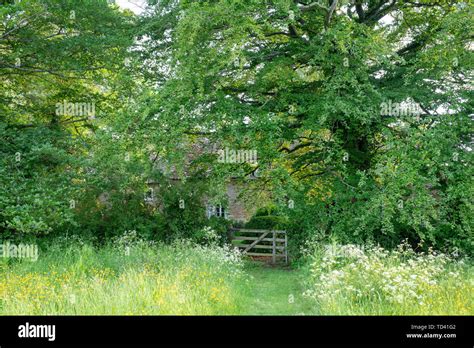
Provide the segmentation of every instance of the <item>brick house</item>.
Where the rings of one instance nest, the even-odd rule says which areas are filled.
[[[235,221],[242,222],[248,221],[255,212],[258,207],[254,205],[250,206],[244,202],[241,196],[242,190],[242,180],[238,181],[236,178],[232,178],[226,185],[226,192],[227,204],[211,204],[209,199],[205,197],[202,202],[203,209],[203,213],[209,218],[213,216],[220,217]],[[154,169],[164,175],[169,182],[179,183],[181,180],[177,174],[174,166],[167,164],[159,159],[157,155],[153,154],[150,158],[154,165]],[[186,157],[186,163],[191,163],[194,158],[205,153],[215,153],[215,146],[210,146],[208,139],[201,139],[191,145],[191,150]],[[149,188],[144,200],[148,204],[158,206],[160,205],[156,198],[156,194],[161,183],[151,179],[146,182]],[[245,180],[256,180],[259,178],[253,173]]]
[[[226,185],[227,204],[215,204],[210,203],[209,199],[205,198],[202,200],[203,212],[208,219],[213,216],[220,217],[239,222],[247,222],[255,212],[257,208],[256,206],[248,207],[240,196],[241,190],[239,187],[240,185],[234,182],[231,182]],[[159,206],[156,196],[156,192],[158,192],[160,183],[153,181],[148,181],[147,184],[149,189],[145,197],[145,203],[152,205]]]

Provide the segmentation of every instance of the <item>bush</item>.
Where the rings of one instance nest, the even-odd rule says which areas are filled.
[[[287,223],[286,217],[278,215],[280,214],[276,206],[270,206],[272,205],[258,209],[252,218],[245,224],[245,228],[254,229],[286,229]]]
[[[255,212],[254,217],[269,216],[274,215],[278,215],[278,211],[276,206],[273,206],[271,205],[266,207],[260,208]]]
[[[245,224],[245,228],[256,229],[285,229],[286,224],[286,220],[284,217],[278,216],[253,216],[250,221]]]
[[[222,246],[230,242],[228,230],[229,230],[231,222],[222,218],[212,217],[208,222],[208,224],[204,227],[195,231],[193,234],[192,239],[196,242],[200,244],[207,245],[220,245]]]
[[[206,190],[205,183],[189,181],[185,183],[176,183],[167,187],[163,184],[157,193],[157,199],[161,206],[160,213],[160,240],[170,242],[176,239],[186,238],[187,239],[195,239],[194,234],[199,232],[202,228],[208,225],[209,220],[206,218],[205,209],[203,202],[203,196]]]

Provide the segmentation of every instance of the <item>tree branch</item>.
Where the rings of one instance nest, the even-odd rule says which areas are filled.
[[[300,3],[299,9],[303,12],[311,11],[312,10],[317,7],[322,9],[326,11],[327,12],[329,12],[329,8],[321,4],[317,1],[314,2],[307,5]]]
[[[333,14],[336,8],[338,1],[339,0],[333,0],[333,1],[328,11],[325,22],[325,27],[328,28]]]

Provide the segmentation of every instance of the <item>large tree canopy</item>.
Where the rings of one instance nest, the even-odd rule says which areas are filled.
[[[120,107],[118,81],[124,66],[124,59],[133,38],[131,30],[134,19],[130,14],[122,13],[105,1],[84,1],[80,7],[76,1],[4,1],[0,7],[0,78],[2,86],[0,90],[0,225],[5,231],[40,234],[73,225],[75,203],[84,187],[80,187],[87,164],[84,160],[90,155],[95,131],[106,126]],[[80,108],[67,109],[71,103]],[[122,88],[127,88],[122,78]]]
[[[254,149],[258,151],[258,170],[261,177],[256,190],[271,190],[275,200],[293,199],[296,203],[295,224],[301,229],[303,219],[320,235],[337,234],[351,238],[375,239],[389,243],[405,238],[442,245],[456,239],[467,243],[471,232],[472,194],[470,158],[472,95],[472,36],[470,32],[472,9],[467,3],[455,1],[289,1],[251,1],[225,0],[219,1],[158,1],[143,22],[143,59],[147,59],[148,80],[159,86],[159,93],[141,124],[149,130],[149,137],[172,146],[197,137],[206,137],[223,147]],[[243,176],[256,170],[256,165],[224,166],[216,162],[214,168],[215,175]]]

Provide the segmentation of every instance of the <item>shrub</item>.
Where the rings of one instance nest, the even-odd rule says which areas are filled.
[[[254,216],[249,222],[245,224],[245,228],[258,229],[285,229],[286,224],[286,220],[284,217],[278,216]]]
[[[255,212],[254,217],[269,216],[274,215],[278,215],[278,211],[276,206],[269,205],[271,206],[268,206],[260,208]]]
[[[193,235],[209,224],[205,214],[205,208],[203,202],[203,197],[205,190],[205,183],[189,181],[185,183],[175,183],[167,187],[163,184],[157,192],[157,199],[160,205],[160,239],[168,242],[181,238],[194,239]]]
[[[223,245],[226,243],[230,242],[229,237],[228,231],[232,222],[222,218],[212,217],[207,221],[207,225],[200,229],[196,230],[193,234],[192,239],[200,244],[209,245]]]
[[[287,225],[287,218],[283,216],[279,215],[279,212],[276,206],[270,206],[272,205],[258,209],[252,218],[245,224],[245,228],[258,229],[285,229]]]

